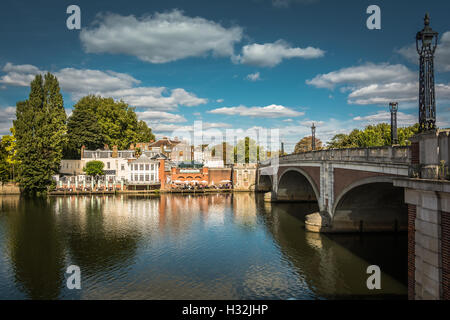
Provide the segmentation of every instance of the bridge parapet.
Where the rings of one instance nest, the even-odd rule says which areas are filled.
[[[384,147],[356,148],[334,149],[330,149],[307,152],[283,156],[279,158],[279,163],[294,163],[300,161],[338,161],[353,162],[403,164],[411,164],[411,152],[409,146],[386,146]],[[269,166],[271,160],[267,160],[260,163],[260,167]]]

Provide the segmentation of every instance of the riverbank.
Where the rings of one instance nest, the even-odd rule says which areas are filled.
[[[161,190],[158,189],[154,190],[127,190],[105,191],[55,191],[49,192],[49,196],[58,196],[81,195],[103,195],[126,194],[153,195],[174,193],[175,194],[216,194],[236,192],[254,192],[249,190],[245,191],[246,190],[222,189],[214,189],[192,190],[181,190],[183,189],[175,190]]]
[[[18,184],[10,183],[6,184],[1,184],[0,187],[0,195],[18,195],[21,193]]]

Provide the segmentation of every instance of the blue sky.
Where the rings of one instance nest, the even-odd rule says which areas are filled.
[[[136,107],[139,117],[147,122],[158,136],[172,136],[191,131],[194,121],[202,120],[204,129],[212,128],[223,132],[227,129],[278,128],[288,151],[292,150],[295,143],[310,132],[311,122],[316,122],[318,137],[327,142],[336,133],[363,127],[369,123],[388,122],[388,101],[400,101],[399,125],[408,125],[417,121],[417,54],[413,46],[416,32],[423,28],[423,17],[426,11],[431,14],[431,26],[440,33],[440,43],[436,58],[437,110],[439,127],[450,127],[450,44],[449,1],[274,0],[222,1],[136,1],[2,1],[0,16],[0,134],[7,134],[14,115],[16,102],[28,98],[29,83],[36,73],[49,71],[57,75],[63,91],[65,107],[69,115],[74,103],[82,96],[91,93],[122,99]],[[68,30],[66,26],[66,8],[73,3],[81,8],[81,30]],[[368,30],[366,8],[373,3],[381,8],[381,30]]]

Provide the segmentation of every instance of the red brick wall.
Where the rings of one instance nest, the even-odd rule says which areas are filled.
[[[208,182],[210,186],[211,185],[213,181],[215,185],[218,185],[222,183],[220,181],[224,180],[228,180],[232,181],[232,175],[231,177],[232,172],[231,168],[227,168],[219,169],[209,168],[209,178]]]
[[[415,229],[416,209],[415,205],[408,204],[408,300],[415,300]]]
[[[442,230],[441,239],[442,269],[442,298],[446,300],[450,300],[450,212],[441,212],[441,226]]]
[[[334,168],[334,198],[336,199],[342,192],[345,188],[358,181],[364,179],[372,177],[387,176],[387,174],[372,172],[361,171],[357,170]]]

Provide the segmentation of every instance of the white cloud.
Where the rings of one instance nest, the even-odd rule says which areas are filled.
[[[9,62],[3,67],[2,71],[7,74],[0,77],[0,82],[7,85],[20,86],[29,86],[32,80],[34,79],[35,75],[45,73],[36,67],[28,64],[24,65],[15,65]]]
[[[353,120],[358,121],[362,121],[367,122],[372,124],[375,123],[386,123],[386,122],[390,123],[390,119],[391,117],[390,112],[382,111],[380,111],[376,113],[371,115],[365,116],[358,116],[353,118]],[[412,125],[418,122],[418,117],[410,114],[406,114],[402,112],[398,112],[397,115],[397,120],[399,125]]]
[[[217,114],[246,116],[268,118],[291,117],[295,117],[304,115],[304,112],[299,112],[281,105],[275,105],[273,104],[268,106],[262,107],[248,107],[244,106],[230,107],[226,107],[215,109],[208,111],[210,113]]]
[[[435,53],[435,67],[437,72],[450,72],[450,31],[446,31],[448,32],[443,33]],[[396,52],[402,55],[408,60],[413,63],[418,64],[419,62],[419,56],[416,49],[416,45],[414,43],[396,50]]]
[[[185,122],[187,121],[182,115],[169,113],[168,112],[147,110],[147,111],[140,112],[136,112],[137,115],[140,120],[145,120],[151,123],[154,122],[171,122],[176,123]]]
[[[418,83],[404,83],[394,82],[396,83],[378,84],[372,84],[355,90],[350,93],[348,102],[352,104],[364,105],[371,104],[383,104],[385,105],[392,101],[403,102],[407,102],[416,101],[419,92]]]
[[[157,132],[164,132],[166,133],[176,131],[188,131],[190,132],[194,130],[194,126],[192,125],[181,125],[173,123],[158,123],[154,124],[151,124],[152,131]],[[231,125],[226,123],[218,122],[202,122],[202,126],[203,130],[215,128],[227,128],[231,127]]]
[[[417,78],[417,74],[413,72],[403,65],[398,64],[396,65],[392,65],[385,63],[379,64],[368,63],[358,66],[345,68],[325,74],[320,74],[310,80],[306,80],[307,84],[320,88],[326,88],[331,89],[338,85],[346,84],[355,86],[360,85],[378,83],[407,82],[413,81]]]
[[[135,85],[140,83],[140,81],[127,74],[110,71],[105,71],[86,69],[64,68],[54,73],[56,77],[57,77],[63,91],[73,94],[77,99],[87,94],[94,93],[98,93],[128,88],[132,88]]]
[[[261,80],[260,76],[260,72],[255,72],[257,73],[250,74],[249,73],[246,77],[247,80],[255,82],[253,81],[256,81]]]
[[[198,97],[194,94],[180,88],[170,90],[164,87],[135,87],[142,82],[127,74],[110,71],[106,71],[86,69],[65,68],[53,73],[58,79],[62,90],[67,93],[71,94],[73,101],[76,101],[82,97],[89,94],[94,94],[123,100],[132,106],[153,108],[160,110],[171,110],[175,109],[179,106],[186,106],[191,107],[207,103],[207,99]],[[14,65],[8,62],[2,70],[8,73],[0,78],[0,83],[19,86],[28,86],[37,73],[46,73],[31,65]]]
[[[10,133],[9,129],[13,126],[12,121],[16,119],[16,107],[10,106],[6,107],[0,107],[0,135],[5,135]]]
[[[219,103],[223,103],[224,101],[224,99],[217,99],[216,102]]]
[[[345,68],[325,74],[319,74],[311,80],[307,80],[306,83],[315,87],[333,89],[339,85],[341,93],[348,93],[348,104],[367,105],[371,104],[382,105],[386,105],[390,102],[394,101],[401,102],[401,108],[409,107],[418,101],[419,88],[417,79],[418,75],[403,65],[393,65],[386,63],[377,64],[367,63],[366,64],[354,67]],[[437,83],[436,86],[436,99],[440,102],[450,99],[450,84]]]
[[[144,61],[154,63],[164,63],[190,57],[204,56],[210,53],[216,56],[233,56],[235,43],[240,41],[242,37],[242,28],[237,26],[226,28],[215,22],[199,17],[188,17],[178,10],[165,13],[157,13],[139,18],[132,15],[128,16],[123,16],[115,14],[108,14],[100,15],[95,25],[89,28],[83,28],[80,34],[80,39],[86,52],[91,53],[100,53],[123,54],[135,56]]]
[[[325,53],[323,50],[311,47],[303,48],[296,47],[292,48],[289,44],[282,40],[279,40],[273,43],[255,44],[245,45],[242,49],[242,54],[235,59],[240,63],[264,67],[273,67],[281,63],[283,59],[297,58],[310,59],[323,57]]]

